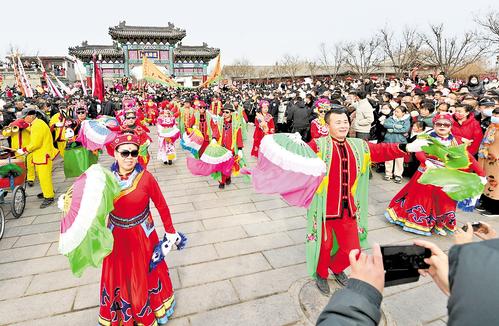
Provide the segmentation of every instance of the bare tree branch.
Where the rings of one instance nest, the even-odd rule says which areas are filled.
[[[281,61],[282,68],[285,73],[294,81],[296,77],[296,75],[300,67],[301,61],[299,57],[300,56],[294,56],[287,54],[285,55],[284,55]]]
[[[354,43],[349,43],[344,47],[345,57],[345,63],[352,72],[362,78],[366,77],[378,67],[382,60],[380,48],[381,39],[374,37],[370,40],[361,40]]]
[[[319,59],[323,66],[329,73],[331,79],[335,79],[340,71],[341,67],[345,60],[343,45],[340,43],[336,43],[330,48],[324,43],[319,44],[319,52],[320,56]]]
[[[427,50],[427,54],[425,58],[425,62],[436,67],[441,71],[443,71],[448,75],[453,75],[464,69],[465,67],[478,61],[486,51],[489,44],[481,39],[476,32],[466,32],[460,41],[455,37],[446,37],[444,33],[444,29],[442,24],[438,25],[430,25],[430,33],[420,35]]]
[[[403,74],[410,71],[418,65],[418,60],[423,40],[414,29],[406,27],[402,32],[401,38],[395,38],[393,33],[386,28],[379,30],[380,44],[381,48],[390,61],[392,66],[399,77],[403,77]]]
[[[476,17],[475,20],[483,29],[484,31],[483,39],[499,47],[499,11],[492,11],[488,13],[482,18]]]

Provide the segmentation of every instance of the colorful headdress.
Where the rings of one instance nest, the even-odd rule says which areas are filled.
[[[439,113],[434,116],[432,120],[433,124],[437,121],[440,120],[447,120],[452,123],[453,121],[452,115],[449,113],[443,112],[445,113]]]
[[[258,104],[261,109],[265,103],[268,107],[269,106],[269,102],[267,100],[263,99],[264,100],[260,100]]]
[[[320,110],[320,109],[329,111],[331,108],[331,104],[329,100],[325,98],[320,98],[322,99],[317,100],[314,105],[316,109],[316,111]]]
[[[125,144],[133,144],[139,146],[140,146],[140,142],[138,137],[134,134],[130,133],[125,133],[118,135],[113,142],[113,148],[115,149],[119,146]]]

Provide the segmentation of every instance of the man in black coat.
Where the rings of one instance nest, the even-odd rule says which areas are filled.
[[[310,126],[310,119],[312,114],[312,110],[305,106],[305,102],[299,97],[295,97],[293,101],[289,102],[291,103],[286,113],[287,115],[288,122],[291,121],[292,131],[294,133],[298,132],[301,136],[304,141],[307,141],[308,133]]]

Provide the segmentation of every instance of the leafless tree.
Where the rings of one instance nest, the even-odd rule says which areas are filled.
[[[404,73],[409,72],[418,64],[418,60],[421,54],[420,52],[423,41],[422,39],[415,29],[407,27],[403,30],[400,38],[395,37],[393,32],[386,28],[379,30],[380,44],[381,48],[389,60],[396,73],[399,77],[403,77]]]
[[[476,17],[475,20],[484,30],[484,34],[483,36],[484,40],[489,42],[499,48],[499,11],[492,11],[488,13],[483,17]]]
[[[316,60],[314,59],[310,59],[305,61],[305,64],[309,73],[310,73],[310,77],[312,77],[313,78],[316,74],[320,67],[320,63]]]
[[[285,55],[284,55],[281,61],[282,68],[286,75],[290,77],[294,81],[302,63],[299,57],[300,56],[294,56],[287,54]]]
[[[382,61],[382,52],[380,49],[380,39],[374,35],[370,40],[360,40],[356,42],[349,43],[344,47],[345,57],[345,64],[352,72],[362,78],[366,77],[376,69]]]
[[[319,46],[320,54],[320,62],[329,73],[331,79],[335,79],[340,71],[341,67],[345,60],[343,47],[341,43],[336,43],[329,49],[325,43],[321,43]]]
[[[444,32],[443,24],[438,25],[430,25],[430,33],[426,34],[421,34],[427,55],[425,59],[426,63],[433,66],[451,76],[457,73],[469,65],[478,61],[486,51],[488,47],[488,43],[483,41],[476,33],[471,31],[465,32],[460,40],[455,37],[447,37]]]
[[[240,79],[242,80],[247,79],[249,80],[252,76],[254,72],[254,68],[248,59],[243,58],[235,60],[233,64],[229,66],[225,66],[222,72],[223,76],[229,77],[233,79]]]

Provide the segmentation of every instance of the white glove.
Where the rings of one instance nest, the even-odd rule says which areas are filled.
[[[25,153],[24,149],[20,148],[16,150],[16,153],[20,155],[24,155]]]
[[[488,177],[484,177],[480,176],[480,180],[483,185],[486,185],[488,181],[487,178]]]
[[[216,139],[212,139],[211,142],[212,145],[217,144],[217,140]]]
[[[384,116],[382,116],[379,118],[379,122],[382,124],[384,124],[385,120],[386,120],[386,116],[382,115]]]
[[[429,145],[429,141],[425,139],[417,139],[411,143],[407,144],[406,147],[407,152],[418,152],[422,151],[422,147],[427,146]]]
[[[57,122],[56,121],[55,126],[59,128],[64,126],[64,123],[62,122]]]
[[[238,157],[241,158],[243,157],[243,151],[241,150],[239,150],[237,154]]]
[[[163,256],[167,257],[166,256],[172,248],[176,241],[177,241],[178,235],[177,233],[171,234],[173,233],[165,233],[165,234],[162,245],[161,244],[161,249]]]
[[[425,160],[425,165],[427,170],[432,169],[436,169],[437,167],[434,163],[429,160]]]

